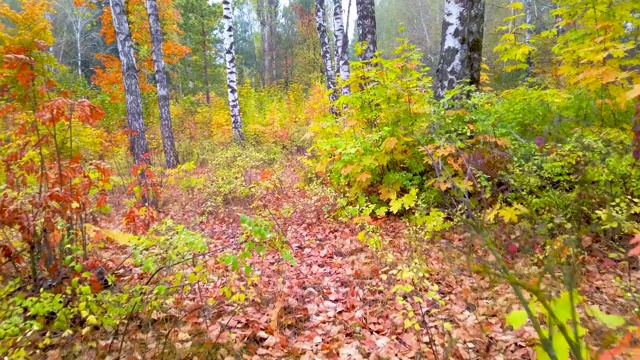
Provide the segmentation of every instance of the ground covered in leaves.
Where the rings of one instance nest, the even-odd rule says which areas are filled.
[[[355,221],[339,220],[334,216],[335,204],[332,193],[321,186],[300,186],[300,179],[293,164],[273,173],[270,169],[254,169],[245,173],[246,185],[255,189],[245,197],[226,197],[216,206],[200,191],[186,191],[166,186],[160,214],[210,238],[210,249],[235,245],[241,233],[239,215],[262,216],[274,222],[274,230],[285,235],[296,261],[295,266],[284,262],[276,252],[250,260],[257,279],[246,292],[245,302],[230,304],[221,295],[222,280],[203,285],[194,296],[187,296],[183,300],[190,311],[180,319],[180,326],[168,334],[162,343],[142,335],[126,336],[122,352],[133,358],[157,358],[171,348],[171,358],[191,358],[197,348],[207,348],[206,356],[214,358],[391,359],[534,359],[535,331],[528,325],[514,332],[505,322],[506,315],[519,304],[508,284],[490,281],[487,276],[471,271],[470,258],[484,255],[481,250],[469,248],[469,235],[452,230],[439,237],[418,239],[410,230],[410,225],[400,218]],[[621,291],[614,278],[628,276],[617,263],[595,253],[582,259],[588,264],[583,271],[582,293],[592,302],[612,313],[620,313],[625,305]],[[377,249],[364,241],[361,231],[374,228],[382,246]],[[120,230],[122,216],[116,211],[102,220],[111,224],[114,230]],[[109,269],[120,282],[134,276],[123,269]],[[207,178],[214,171],[206,166],[195,170],[192,175]],[[116,340],[100,342],[101,350],[113,347]],[[221,268],[213,258],[209,263],[212,268]],[[513,266],[520,265],[517,255],[513,260]]]

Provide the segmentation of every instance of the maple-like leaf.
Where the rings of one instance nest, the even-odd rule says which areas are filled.
[[[371,174],[369,172],[365,171],[365,172],[360,173],[356,178],[357,181],[365,183],[364,182],[371,178]]]
[[[396,190],[390,187],[382,185],[379,190],[381,200],[392,200],[396,199],[397,195],[397,194]]]
[[[634,85],[633,89],[629,91],[625,94],[626,98],[629,100],[640,97],[640,84],[636,84],[638,85]]]
[[[640,233],[639,233],[634,235],[634,236],[628,244],[635,245],[629,252],[628,255],[631,256],[636,256],[640,255]]]
[[[395,137],[389,137],[383,142],[382,146],[383,150],[388,151],[389,151],[393,150],[396,145],[398,141]]]

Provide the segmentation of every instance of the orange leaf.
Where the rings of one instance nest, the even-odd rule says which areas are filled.
[[[371,178],[371,174],[369,172],[365,171],[357,176],[356,180],[360,182],[365,182],[369,179]]]
[[[272,170],[268,169],[264,169],[261,173],[260,175],[260,179],[261,181],[265,181],[269,180],[272,176],[274,174]]]

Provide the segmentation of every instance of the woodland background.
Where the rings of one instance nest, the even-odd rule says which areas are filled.
[[[464,359],[632,359],[640,357],[638,260],[640,240],[640,2],[633,0],[355,0],[351,1],[269,0],[211,2],[206,0],[6,0],[0,4],[0,285],[0,356],[13,359],[145,358]]]

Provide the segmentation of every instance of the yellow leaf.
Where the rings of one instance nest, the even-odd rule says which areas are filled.
[[[626,93],[626,98],[630,100],[637,97],[640,97],[640,84],[638,84],[634,86],[633,89]]]
[[[385,151],[391,151],[396,145],[398,141],[395,137],[389,137],[383,142],[382,146]]]
[[[390,187],[386,186],[381,186],[379,190],[381,200],[387,200],[392,199],[390,200],[396,199],[397,195],[397,194],[396,190]]]
[[[508,6],[514,10],[524,9],[523,8],[523,4],[519,2],[515,2]]]

